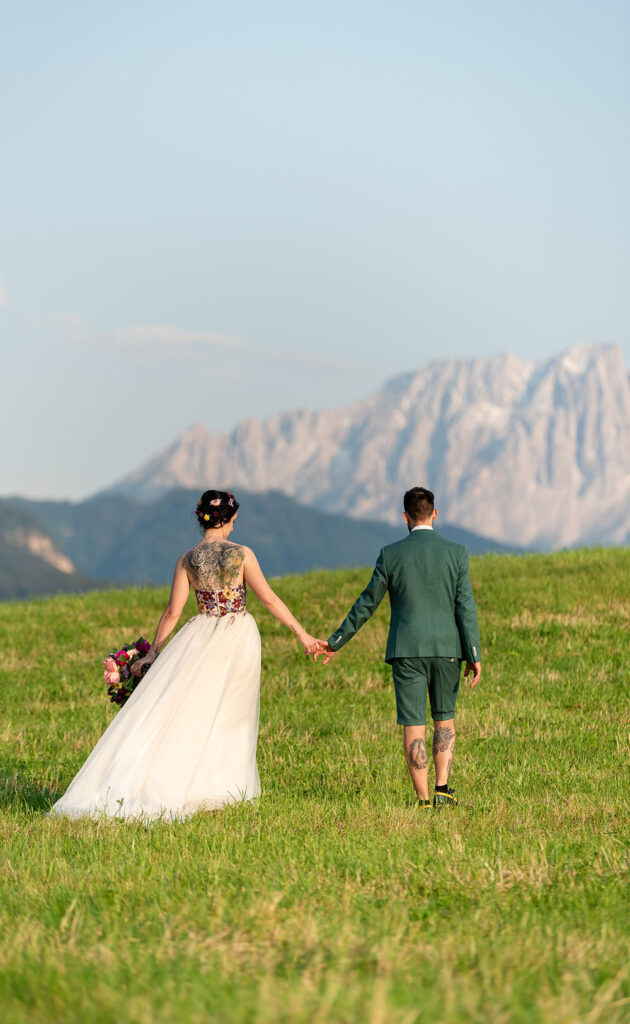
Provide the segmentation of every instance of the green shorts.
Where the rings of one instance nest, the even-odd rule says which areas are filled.
[[[428,689],[432,717],[434,721],[450,720],[454,717],[457,694],[459,689],[461,662],[460,658],[436,657],[411,657],[407,658],[395,658],[391,661],[397,708],[397,723],[401,725],[426,725],[426,706]]]

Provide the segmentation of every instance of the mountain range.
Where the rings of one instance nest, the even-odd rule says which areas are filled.
[[[97,587],[99,582],[77,568],[70,559],[55,543],[46,527],[32,510],[9,501],[0,500],[0,600],[18,599],[55,593],[69,593],[85,591]]]
[[[341,409],[318,411],[287,411],[265,420],[245,419],[230,432],[214,435],[202,424],[192,428],[147,463],[115,484],[110,492],[148,501],[177,486],[199,490],[212,486],[259,491],[278,490],[318,509],[367,520],[397,522],[403,490],[419,483],[434,489],[443,520],[510,546],[544,549],[590,544],[627,544],[630,539],[630,379],[619,348],[614,345],[578,346],[543,362],[523,361],[511,355],[469,360],[439,359],[416,371],[392,379],[370,397]]]
[[[132,583],[162,584],[170,581],[176,559],[201,539],[194,513],[199,491],[175,489],[148,503],[123,495],[104,494],[80,503],[20,499],[0,500],[0,600]],[[372,565],[381,546],[404,536],[404,524],[394,527],[386,523],[353,520],[348,517],[311,508],[279,493],[250,494],[240,491],[241,503],[234,539],[254,548],[264,571],[271,576],[322,568]],[[444,524],[442,534],[467,545],[472,552],[504,551],[502,546]]]
[[[340,410],[285,412],[264,421],[245,419],[231,432],[215,436],[199,424],[132,474],[83,503],[0,499],[0,599],[87,589],[108,584],[167,582],[176,556],[196,542],[197,534],[190,513],[200,491],[210,486],[232,487],[242,501],[237,537],[254,547],[270,576],[322,567],[370,565],[380,546],[403,535],[399,519],[402,491],[419,482],[436,490],[443,534],[467,544],[472,552],[543,549],[580,544],[630,544],[630,380],[619,349],[610,345],[577,347],[544,362],[526,362],[509,355],[466,361],[442,359],[392,380],[372,396]]]

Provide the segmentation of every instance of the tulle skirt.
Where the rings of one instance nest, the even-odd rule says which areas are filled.
[[[165,819],[183,819],[200,810],[214,810],[234,802],[252,800],[261,793],[256,758],[259,712],[260,666],[260,638],[254,618],[247,612],[218,617],[201,614],[190,620],[167,645],[107,729],[63,795],[49,812],[51,816]]]

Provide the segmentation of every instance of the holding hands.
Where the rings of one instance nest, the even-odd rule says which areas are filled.
[[[320,655],[324,655],[323,664],[327,664],[331,659],[335,653],[326,640],[316,638],[302,630],[297,634],[298,638],[303,647],[305,652],[308,657],[312,657],[314,661],[317,661]]]
[[[307,650],[307,654],[312,655],[314,661],[317,662],[319,656],[324,655],[322,664],[326,665],[334,657],[335,652],[326,640],[320,639],[314,640],[314,645],[312,649]]]

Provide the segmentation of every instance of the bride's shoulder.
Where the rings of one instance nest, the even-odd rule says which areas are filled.
[[[251,548],[242,544],[240,547],[245,568],[248,572],[252,572],[260,568],[255,551]]]
[[[225,545],[227,558],[241,564],[245,562],[251,549],[244,545],[229,541],[225,541]]]

